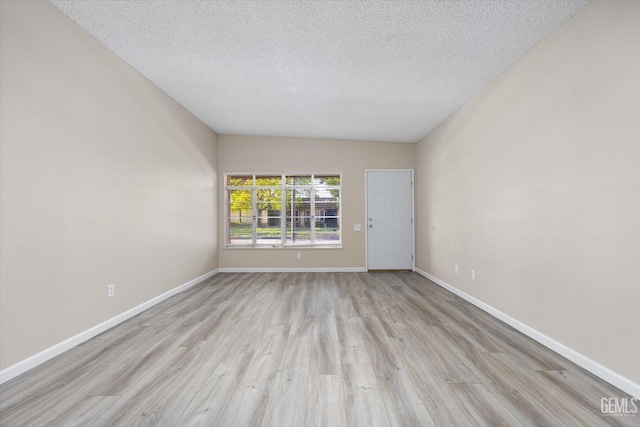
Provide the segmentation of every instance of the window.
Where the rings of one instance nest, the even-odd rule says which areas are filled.
[[[289,247],[293,246],[334,247],[341,247],[340,215],[341,174],[298,174],[294,175],[256,174],[227,174],[225,178],[225,239],[226,247]]]

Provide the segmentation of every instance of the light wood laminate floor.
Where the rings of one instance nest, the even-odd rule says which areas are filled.
[[[0,387],[0,425],[5,426],[219,426],[388,426],[467,426],[534,425],[563,426],[640,425],[640,416],[608,417],[601,415],[600,398],[629,396],[415,273],[237,273],[221,274],[162,303],[59,356]]]

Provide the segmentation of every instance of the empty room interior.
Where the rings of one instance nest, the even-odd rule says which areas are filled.
[[[0,426],[369,425],[640,425],[640,48],[640,0],[217,1],[0,0]]]

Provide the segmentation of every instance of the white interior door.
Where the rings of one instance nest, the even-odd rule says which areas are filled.
[[[367,171],[367,269],[372,270],[411,270],[413,266],[413,202],[412,171]]]

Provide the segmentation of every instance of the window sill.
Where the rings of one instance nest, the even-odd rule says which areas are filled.
[[[264,249],[273,250],[284,250],[307,249],[342,249],[342,245],[341,244],[337,245],[298,245],[280,246],[272,245],[274,246],[266,245],[255,246],[249,245],[244,246],[238,245],[228,246],[224,246],[223,249],[229,249],[233,250],[240,249],[256,249],[260,250]]]

